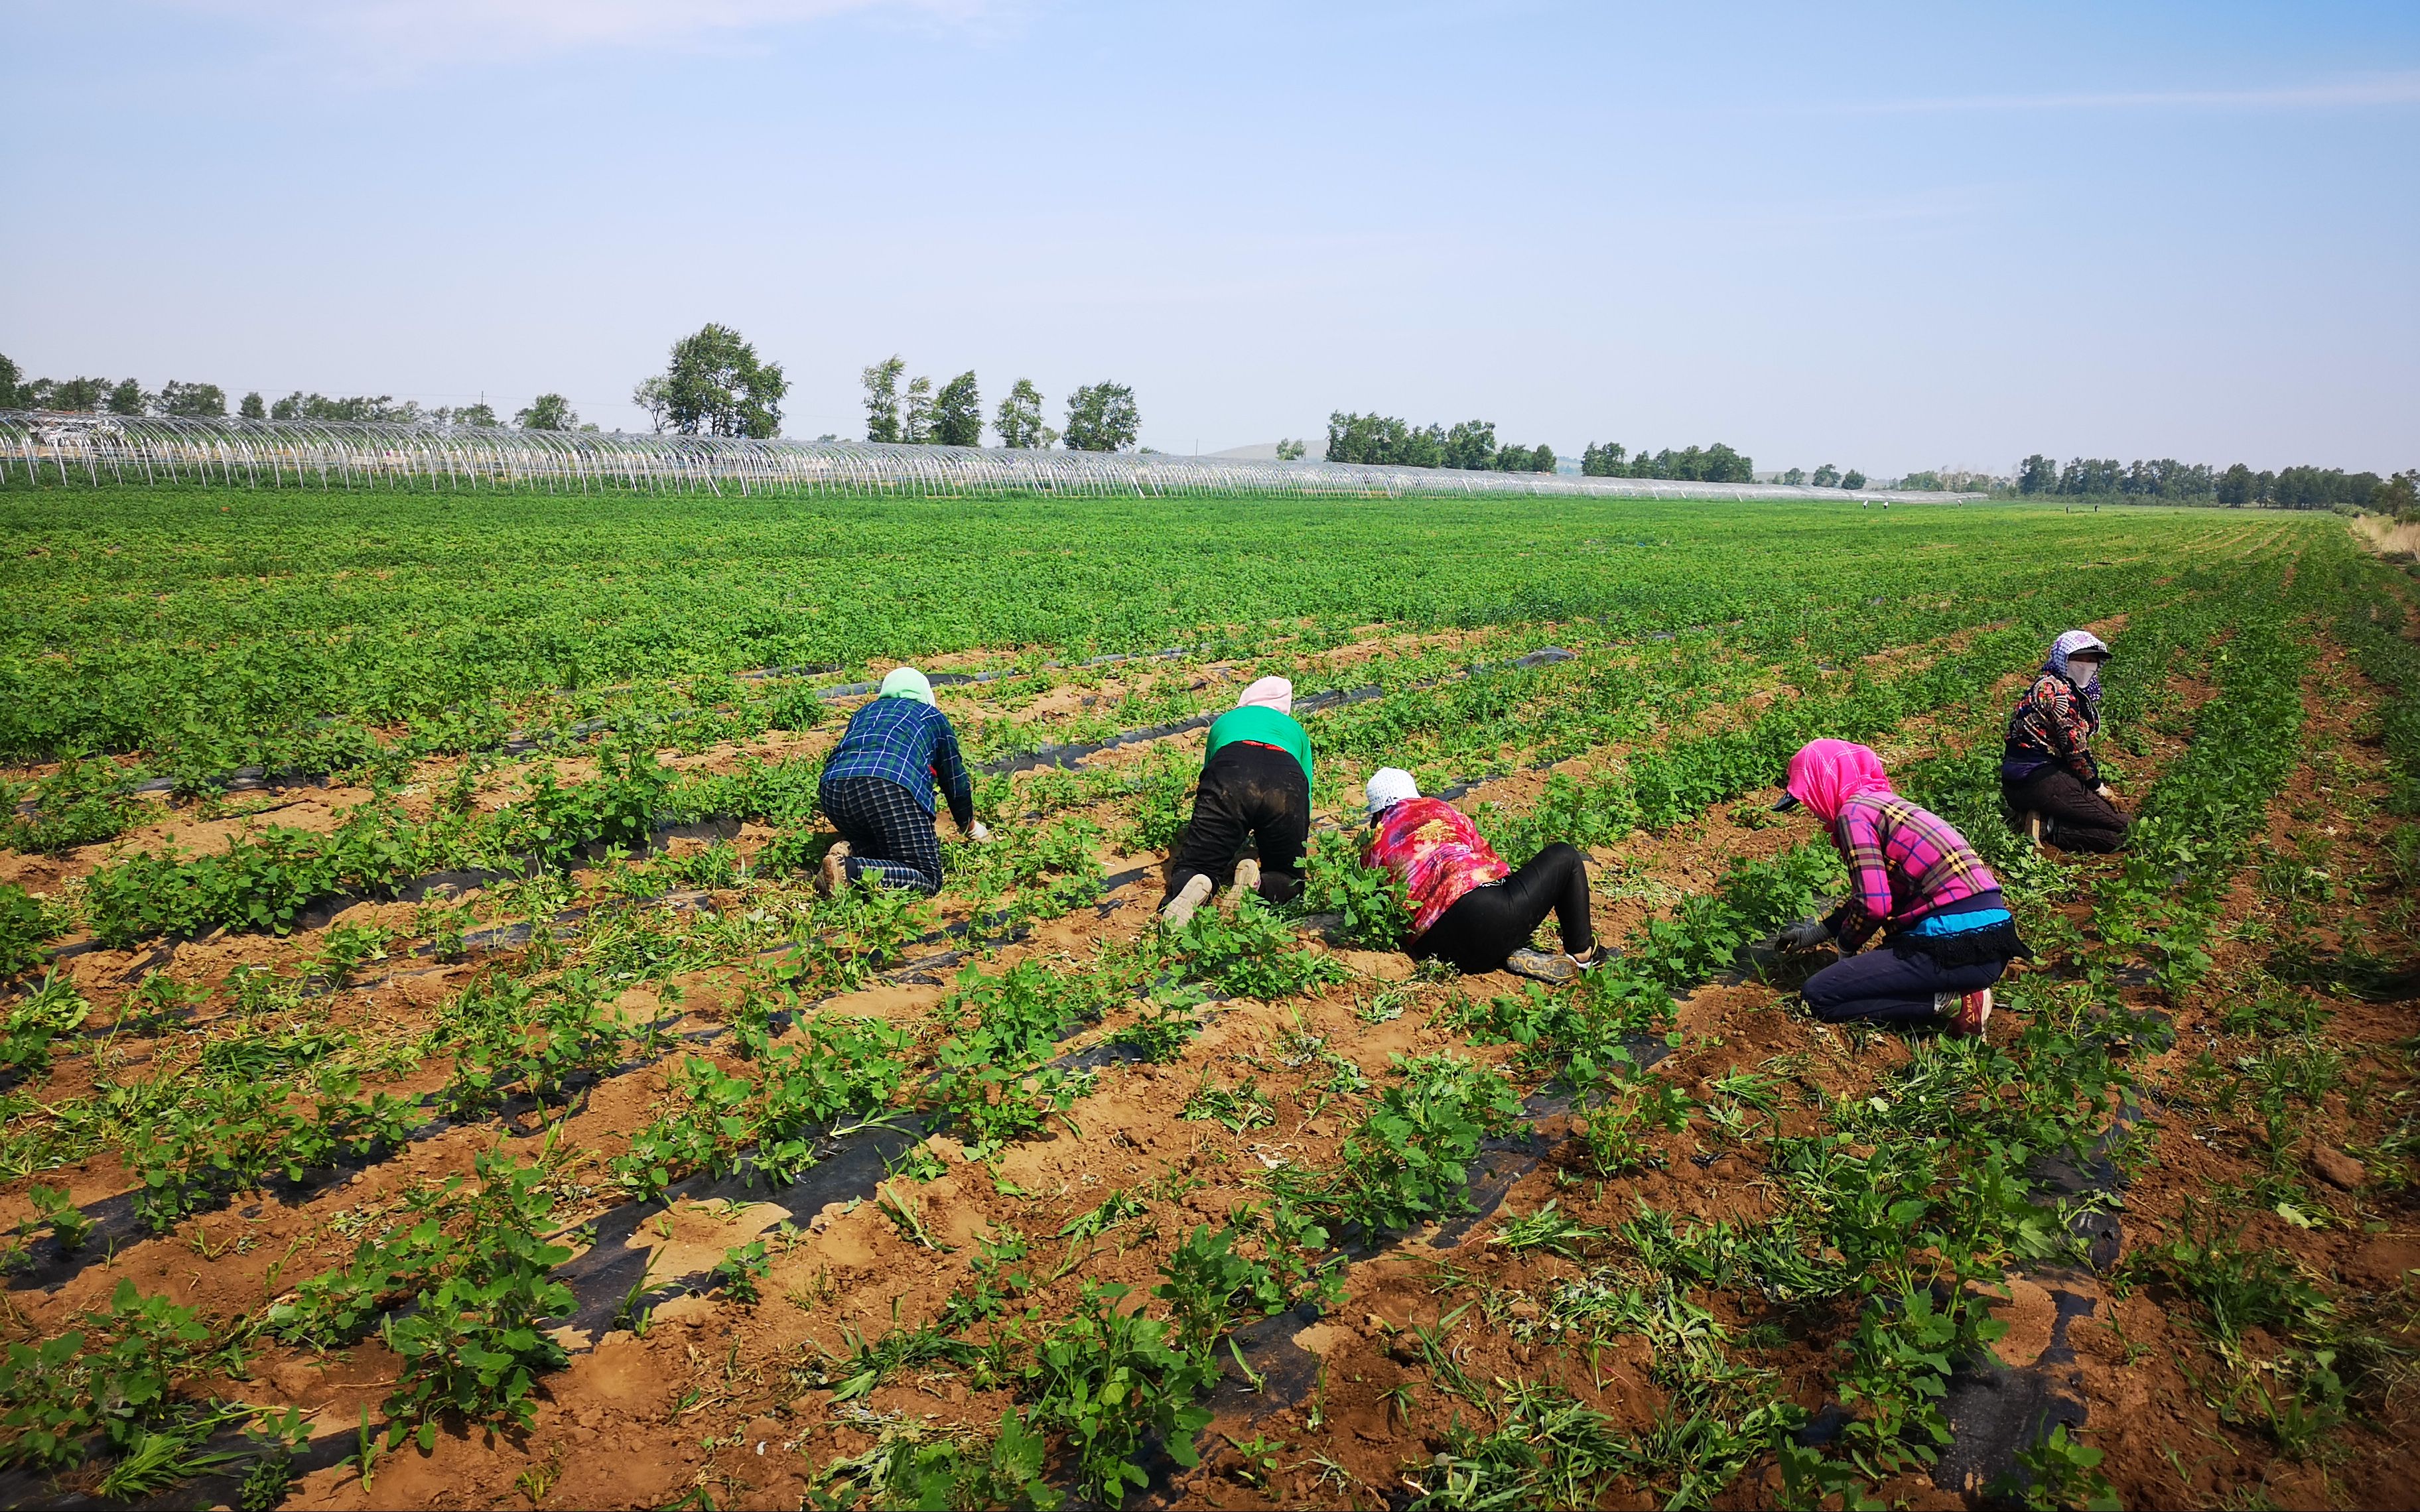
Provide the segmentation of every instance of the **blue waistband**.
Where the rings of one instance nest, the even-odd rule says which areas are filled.
[[[1905,933],[1921,935],[1952,935],[1977,932],[2009,922],[2013,917],[2006,908],[1987,908],[1969,912],[1940,914],[1928,917]]]

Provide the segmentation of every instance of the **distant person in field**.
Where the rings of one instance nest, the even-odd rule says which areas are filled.
[[[1171,927],[1182,927],[1204,900],[1230,880],[1273,903],[1292,901],[1302,889],[1299,867],[1310,831],[1312,756],[1307,734],[1292,717],[1293,687],[1288,678],[1261,677],[1243,690],[1235,707],[1218,716],[1209,727],[1205,762],[1197,786],[1194,810],[1171,870],[1160,916]],[[1258,859],[1238,859],[1248,841],[1256,848]]]
[[[817,885],[828,894],[863,877],[932,895],[942,885],[941,857],[935,813],[936,789],[945,795],[959,830],[977,841],[988,839],[986,828],[973,818],[971,785],[951,721],[936,707],[929,681],[916,669],[901,667],[885,675],[876,697],[857,711],[825,764],[819,784],[819,806],[841,838],[825,855]]]
[[[1385,867],[1402,886],[1414,916],[1407,951],[1416,960],[1443,959],[1467,974],[1505,969],[1546,981],[1568,981],[1597,963],[1584,857],[1569,843],[1551,843],[1516,872],[1506,865],[1464,814],[1444,801],[1421,796],[1409,772],[1387,767],[1373,775],[1365,787],[1371,828],[1364,852],[1367,864]],[[1558,919],[1562,951],[1554,955],[1531,949],[1530,938],[1550,912]]]
[[[2057,637],[2042,668],[2013,710],[2008,725],[2001,771],[2004,800],[2030,840],[2066,850],[2104,853],[2121,850],[2129,825],[2128,817],[2116,807],[2088,746],[2101,726],[2102,670],[2111,655],[2109,648],[2092,633],[2075,628]]]
[[[1848,897],[1826,918],[1803,920],[1780,933],[1783,949],[1803,951],[1836,943],[1843,958],[1815,974],[1801,990],[1815,1016],[1827,1022],[1939,1023],[1956,1034],[1980,1035],[1993,1010],[1992,985],[2001,978],[2009,960],[2027,953],[1994,877],[1962,836],[1946,821],[1893,792],[1879,757],[1865,746],[1819,738],[1793,755],[1777,811],[1805,807],[1823,825],[1849,869]],[[1884,935],[1876,949],[1857,951],[1878,929]]]

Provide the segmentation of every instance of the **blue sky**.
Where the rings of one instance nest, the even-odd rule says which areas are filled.
[[[857,433],[857,372],[893,350],[937,379],[973,367],[989,400],[1026,375],[1050,398],[1101,378],[1135,386],[1150,445],[1203,451],[1320,431],[1331,409],[1496,421],[1505,440],[1668,446],[1725,440],[1771,468],[1834,462],[1881,475],[1941,464],[2004,471],[2026,452],[2403,469],[2420,454],[2420,7],[2406,5],[1635,6],[1529,3],[1126,5],[1027,0],[0,0],[14,177],[0,243],[0,348],[30,370],[463,401],[566,392],[591,420],[636,425],[627,394],[677,336],[710,318],[737,326],[789,372],[788,434]]]

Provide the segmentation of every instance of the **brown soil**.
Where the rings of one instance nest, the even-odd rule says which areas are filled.
[[[369,1481],[347,1465],[315,1470],[294,1488],[292,1506],[659,1505],[703,1486],[718,1505],[797,1506],[822,1467],[874,1445],[885,1426],[929,1419],[986,1430],[1010,1402],[946,1370],[900,1372],[861,1402],[837,1404],[799,1377],[848,1338],[928,1320],[971,1278],[979,1238],[1011,1227],[1033,1239],[1032,1306],[1063,1318],[1085,1284],[1121,1283],[1140,1302],[1181,1233],[1260,1199],[1269,1169],[1332,1164],[1351,1119],[1312,1044],[1376,1079],[1393,1057],[1450,1050],[1500,1063],[1512,1047],[1472,1048],[1449,1011],[1522,986],[1505,975],[1415,983],[1402,956],[1336,949],[1355,980],[1281,1003],[1226,1004],[1173,1064],[1109,1067],[1062,1129],[976,1165],[949,1138],[927,1140],[942,1174],[886,1181],[881,1199],[794,1212],[772,1201],[675,1205],[629,1236],[663,1277],[706,1271],[732,1246],[769,1235],[775,1257],[755,1307],[703,1294],[662,1303],[645,1332],[566,1333],[572,1364],[542,1381],[532,1429],[496,1437],[452,1427],[427,1454],[409,1446],[379,1461]],[[1554,1154],[1512,1186],[1497,1219],[1462,1235],[1428,1230],[1351,1267],[1344,1307],[1281,1335],[1319,1362],[1321,1390],[1298,1405],[1241,1401],[1214,1423],[1211,1458],[1138,1502],[1189,1506],[1366,1505],[1404,1496],[1439,1447],[1450,1410],[1410,1331],[1436,1327],[1471,1380],[1554,1382],[1635,1435],[1652,1429],[1667,1400],[1642,1340],[1588,1354],[1534,1333],[1539,1296],[1604,1260],[1514,1255],[1490,1242],[1504,1217],[1555,1203],[1585,1224],[1611,1229],[1646,1204],[1700,1220],[1756,1221],[1773,1210],[1764,1172],[1702,1123],[1658,1139],[1663,1166],[1613,1181],[1582,1179],[1565,1122],[1548,1121]],[[2265,953],[2242,931],[2224,943],[2209,988],[2176,1010],[2179,1048],[2149,1068],[2159,1144],[2127,1197],[2128,1264],[2097,1282],[2091,1320],[2074,1330],[2092,1441],[2125,1503],[2185,1507],[2263,1494],[2282,1504],[2414,1504],[2409,1396],[2392,1392],[2303,1464],[2207,1404],[2216,1359],[2185,1306],[2134,1262],[2180,1228],[2185,1201],[2257,1170],[2241,1128],[2195,1110],[2183,1084],[2195,1051],[2258,1048],[2217,1026],[2228,995]],[[550,1163],[566,1227],[617,1208],[608,1165],[668,1102],[674,1057],[599,1082],[546,1132],[530,1115],[448,1128],[323,1190],[255,1199],[127,1242],[55,1288],[14,1291],[11,1335],[50,1336],[125,1277],[221,1320],[253,1317],[303,1277],[348,1258],[360,1226],[494,1149]],[[1750,980],[1704,987],[1677,1007],[1678,1049],[1657,1070],[1700,1101],[1727,1072],[1777,1065],[1792,1097],[1784,1131],[1810,1133],[1823,1101],[1867,1095],[1911,1054],[1904,1040],[1813,1024],[1774,987]],[[2385,791],[2379,755],[2363,735],[2377,695],[2332,651],[2312,671],[2306,766],[2270,811],[2268,841],[2282,853],[2316,838],[2343,874],[2379,866],[2390,819],[2333,817]],[[1599,933],[1619,939],[1740,857],[1770,856],[1812,837],[1809,820],[1763,814],[1769,793],[1592,854]],[[2405,1192],[2299,1180],[2318,1229],[2258,1216],[2249,1235],[2375,1308],[2408,1307],[2420,1238]],[[375,1045],[411,1048],[479,964],[412,959],[421,911],[400,904],[360,904],[338,922],[384,925],[407,936],[309,1011]],[[375,1338],[326,1355],[256,1341],[248,1378],[213,1382],[222,1396],[302,1407],[322,1434],[346,1434],[391,1391],[400,1365]],[[2412,1008],[2327,995],[2329,1039],[2378,1069],[2364,1114],[2335,1091],[2309,1131],[2310,1151],[2372,1148],[2408,1082]],[[80,955],[67,968],[107,1026],[147,964],[200,988],[244,964],[291,969],[326,942],[314,932]],[[1149,931],[1159,891],[1149,875],[999,951],[996,961],[1082,959]],[[635,1015],[675,1011],[675,1034],[722,1026],[750,966],[744,958],[633,985],[619,1005]],[[228,1011],[220,1002],[189,1029],[61,1061],[46,1102],[179,1063]],[[0,1187],[0,1220],[30,1217],[33,1179],[94,1203],[139,1183],[112,1151]],[[1759,1353],[1777,1393],[1817,1410],[1837,1365],[1833,1334],[1815,1333]],[[943,986],[906,980],[833,996],[821,1009],[916,1026],[930,1040]],[[1274,1121],[1240,1134],[1179,1114],[1197,1087],[1250,1081],[1272,1098]],[[2040,1281],[2012,1277],[1999,1357],[2024,1365],[2048,1348],[2054,1309]],[[2182,749],[2181,724],[2206,691],[2180,682],[2129,785],[2139,792]],[[1047,1238],[1116,1190],[1147,1196],[1152,1213],[1080,1242]],[[1884,746],[1893,760],[1996,733],[1947,721],[1914,724]],[[323,828],[363,795],[332,789],[262,818]],[[1548,779],[1541,770],[1482,783],[1464,802],[1527,805]],[[176,818],[153,832],[205,849],[244,821]],[[1764,1505],[1782,1491],[1776,1473],[1750,1471],[1717,1500]],[[445,1082],[444,1055],[379,1084],[410,1095]],[[1730,1293],[1699,1296],[1733,1331],[1767,1320]],[[1035,698],[1019,717],[1045,719],[1082,708],[1072,685]],[[700,918],[770,905],[777,893],[716,893]],[[2242,921],[2276,912],[2246,874],[2228,912]],[[1912,1477],[1888,1489],[1914,1506],[1965,1503]],[[1330,657],[1376,656],[1406,642],[1374,628]],[[1273,1473],[1232,1447],[1259,1435],[1284,1443]],[[1402,1015],[1376,1023],[1359,1011],[1385,986],[1402,998]],[[727,748],[674,761],[724,770],[744,752]],[[2351,905],[2374,937],[2392,895]],[[71,876],[83,858],[0,858]],[[727,1036],[687,1050],[736,1067]],[[1607,748],[1558,765],[1588,771],[1621,754]],[[1069,1044],[1078,1050],[1130,1022],[1123,1013]],[[473,899],[489,920],[511,918],[506,899]],[[925,1219],[926,1243],[892,1214],[905,1207]],[[2333,952],[2344,932],[2322,920],[2313,937]],[[1388,1395],[1404,1383],[1416,1391],[1408,1418]],[[945,897],[935,918],[964,918],[967,902]],[[1113,828],[1114,804],[1077,810]]]

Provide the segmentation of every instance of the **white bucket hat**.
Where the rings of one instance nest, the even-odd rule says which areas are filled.
[[[1365,784],[1369,815],[1374,817],[1400,802],[1420,796],[1416,781],[1409,772],[1388,766],[1373,773]]]

